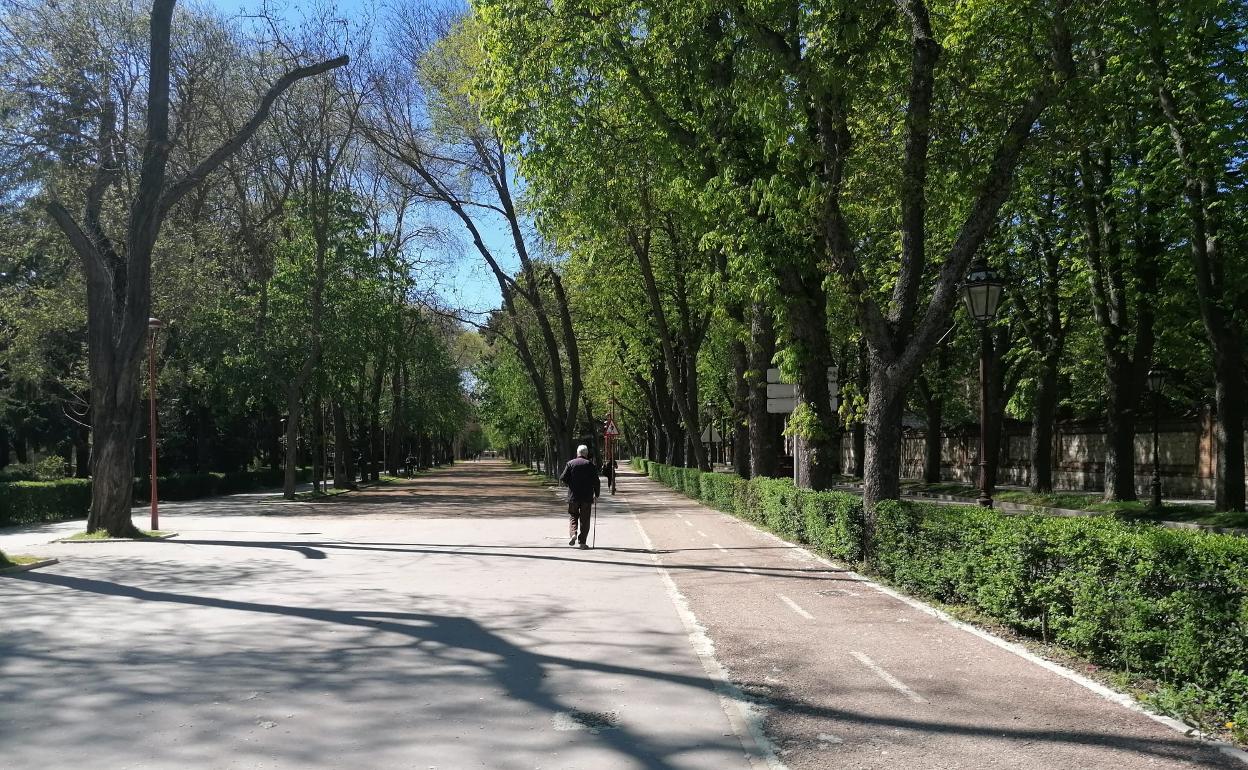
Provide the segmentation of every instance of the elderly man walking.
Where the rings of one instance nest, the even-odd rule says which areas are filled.
[[[597,468],[588,460],[589,450],[587,446],[581,444],[577,449],[577,457],[568,462],[560,477],[560,482],[568,487],[569,532],[569,545],[577,544],[579,526],[579,547],[585,550],[589,547],[586,542],[588,537],[593,503],[600,494],[600,483]]]

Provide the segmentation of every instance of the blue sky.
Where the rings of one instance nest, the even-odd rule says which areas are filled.
[[[496,281],[473,245],[462,225],[447,209],[435,212],[430,208],[427,215],[435,218],[435,224],[459,238],[461,247],[444,250],[437,261],[446,267],[425,273],[427,280],[448,305],[468,311],[482,312],[499,306],[501,299]],[[514,270],[517,265],[509,233],[501,219],[482,217],[477,223],[488,246],[507,270]],[[205,5],[216,8],[228,15],[245,14],[261,9],[266,4],[261,0],[198,0]],[[271,13],[296,20],[301,16],[301,8],[311,8],[313,4],[277,0],[267,3]],[[384,5],[387,0],[342,0],[333,4],[347,16]],[[399,2],[425,2],[425,0],[395,0]]]

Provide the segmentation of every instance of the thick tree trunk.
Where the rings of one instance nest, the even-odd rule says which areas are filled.
[[[133,523],[131,513],[134,495],[134,460],[133,449],[141,423],[137,360],[130,365],[119,367],[121,371],[113,370],[104,363],[92,368],[92,449],[91,458],[92,494],[87,526],[88,533],[103,530],[113,537],[138,537],[140,533]]]
[[[869,380],[867,412],[865,423],[864,484],[864,505],[868,513],[868,522],[874,522],[873,508],[881,500],[900,499],[900,483],[902,428],[902,419],[904,411],[904,399],[891,385],[885,373],[877,369],[873,360]]]
[[[1215,395],[1217,411],[1215,426],[1215,439],[1217,446],[1217,458],[1215,484],[1215,511],[1243,511],[1245,507],[1244,438],[1244,398],[1246,382],[1237,335],[1226,334],[1234,344],[1228,346],[1226,338],[1218,339],[1215,348]]]
[[[1104,496],[1107,501],[1137,501],[1135,471],[1135,458],[1136,406],[1139,394],[1133,378],[1134,367],[1127,362],[1111,359],[1107,365],[1106,434],[1106,450],[1104,464]]]
[[[767,411],[766,374],[775,353],[775,339],[773,321],[770,310],[761,303],[755,303],[752,312],[748,386],[749,390],[749,446],[750,472],[752,477],[770,477],[776,474],[778,451],[776,418]]]

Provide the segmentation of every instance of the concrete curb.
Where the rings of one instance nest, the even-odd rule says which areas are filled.
[[[50,541],[54,543],[80,544],[110,543],[127,542],[132,543],[162,540],[166,540],[177,537],[179,533],[175,532],[163,534],[162,535],[139,538],[113,538],[82,540],[78,540],[66,538]]]
[[[28,564],[9,566],[11,567],[0,568],[0,575],[5,575],[19,573],[32,570],[59,563],[59,559],[55,558],[44,559]]]

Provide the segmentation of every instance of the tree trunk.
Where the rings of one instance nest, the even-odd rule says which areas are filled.
[[[91,462],[92,489],[91,504],[87,525],[87,532],[106,531],[110,537],[138,537],[140,533],[133,523],[131,513],[134,495],[134,460],[133,449],[141,423],[137,365],[122,366],[123,372],[112,371],[107,365],[92,367],[92,404],[93,426]],[[119,382],[121,387],[109,387]]]
[[[335,489],[347,489],[355,487],[351,458],[352,447],[349,435],[345,413],[340,401],[334,398],[331,403],[334,437],[334,446],[335,452],[333,473]]]
[[[1058,396],[1058,357],[1051,355],[1043,359],[1036,380],[1035,406],[1031,430],[1030,463],[1030,490],[1037,493],[1048,493],[1053,491],[1053,434]]]
[[[770,310],[761,303],[755,303],[752,310],[748,388],[750,477],[775,477],[778,457],[776,417],[767,412],[766,374],[775,353],[775,340],[773,322]]]
[[[1104,465],[1104,494],[1106,501],[1137,501],[1135,471],[1135,456],[1136,404],[1139,395],[1132,376],[1134,367],[1125,361],[1111,359],[1107,369],[1106,434],[1106,451]]]
[[[892,386],[885,373],[879,370],[873,359],[869,379],[869,386],[866,418],[865,423],[864,484],[863,493],[868,522],[873,525],[875,504],[883,500],[900,498],[900,480],[902,425],[905,401]]]
[[[750,439],[749,423],[751,386],[748,376],[749,368],[749,353],[747,345],[741,340],[734,340],[732,347],[735,381],[731,419],[732,447],[732,459],[734,470],[739,477],[747,479],[751,477],[751,467],[749,447]]]
[[[299,426],[301,416],[302,402],[301,389],[294,384],[287,388],[286,448],[285,469],[283,484],[283,494],[286,499],[294,499],[297,481]]]
[[[1217,458],[1215,484],[1215,511],[1243,511],[1245,506],[1244,439],[1244,398],[1246,382],[1237,334],[1224,331],[1215,342],[1215,395],[1217,411],[1215,426],[1215,439],[1217,447]]]

